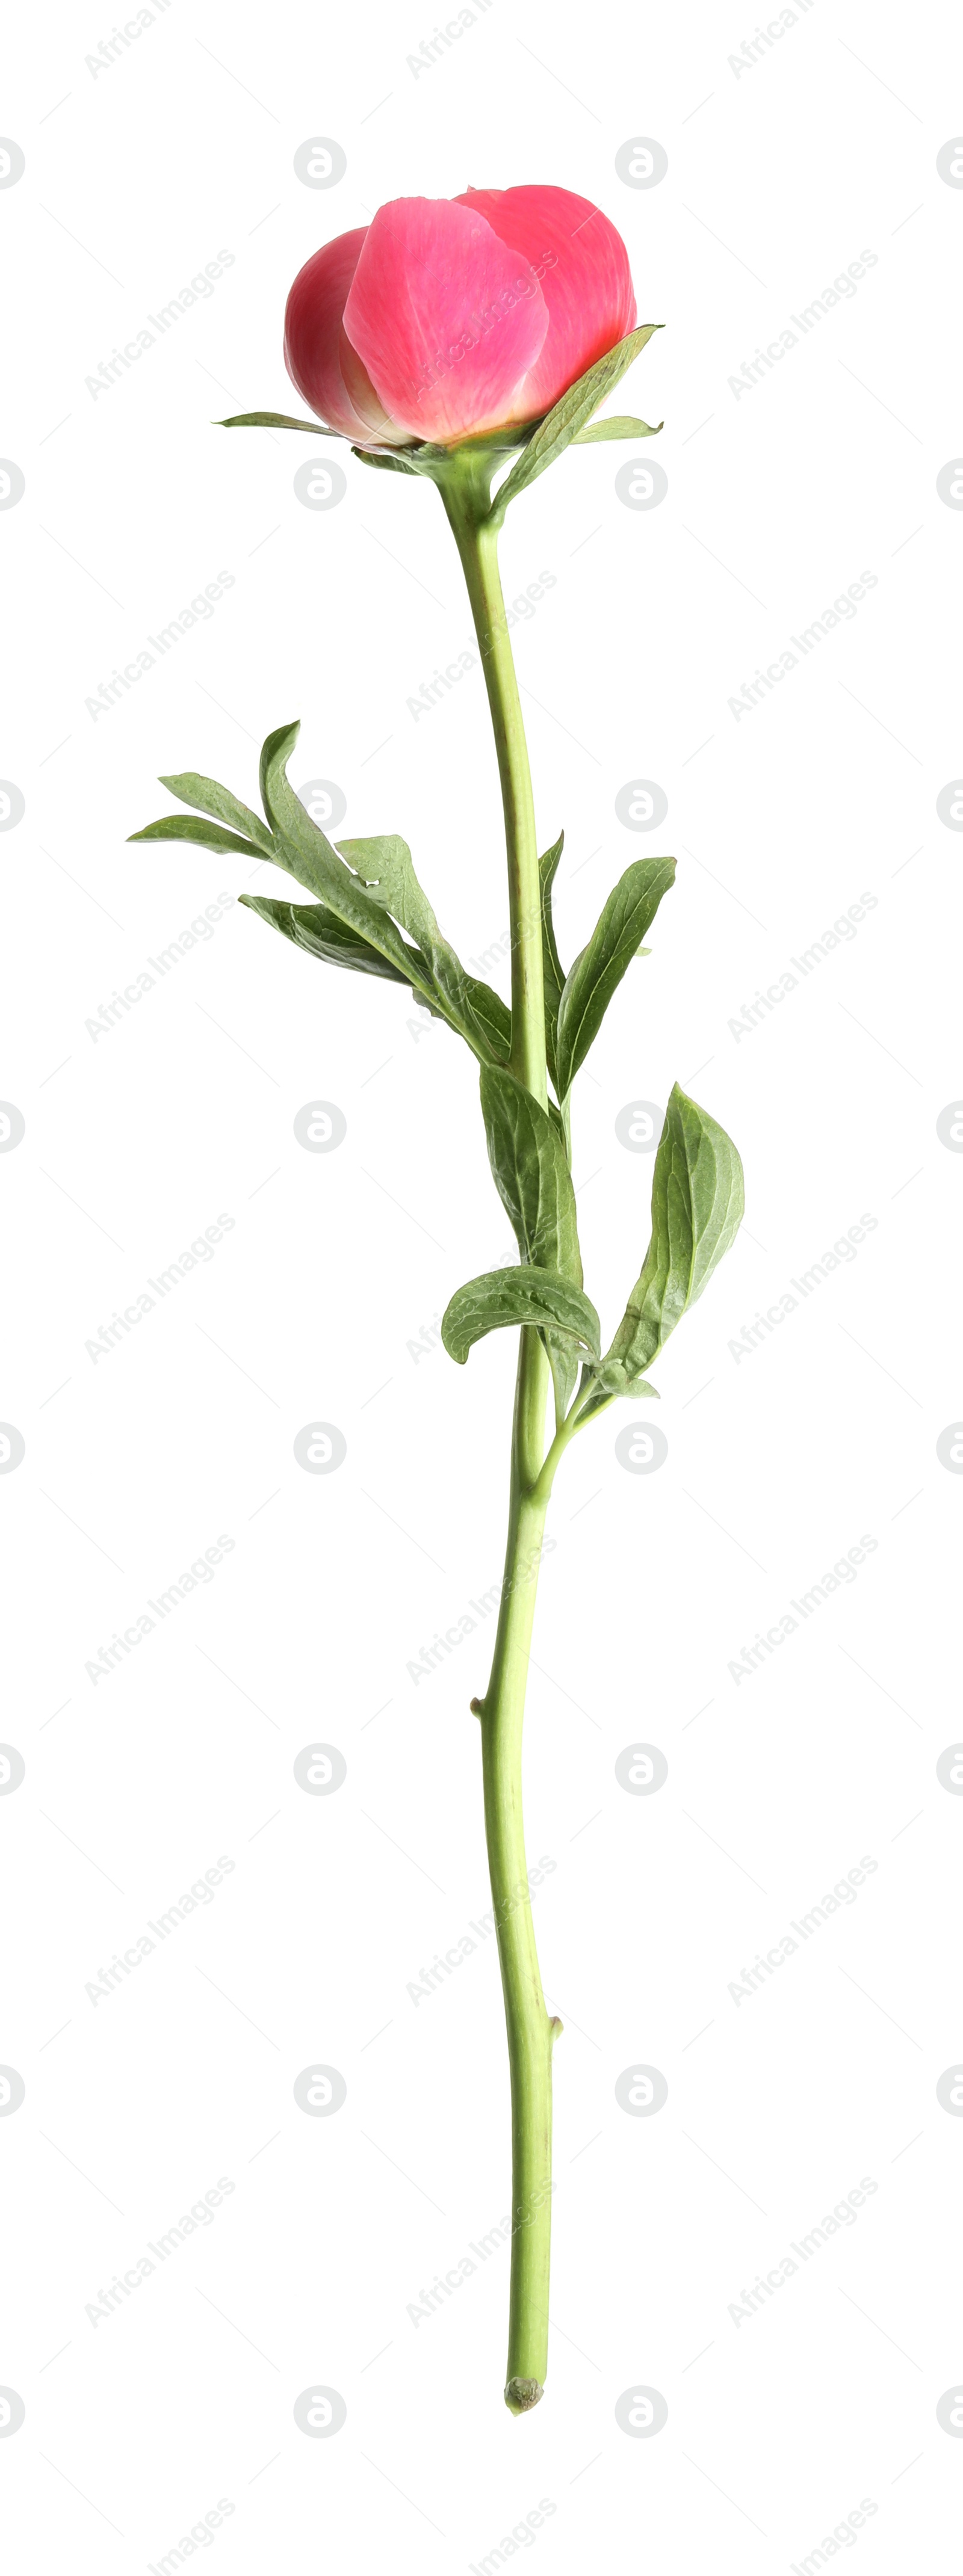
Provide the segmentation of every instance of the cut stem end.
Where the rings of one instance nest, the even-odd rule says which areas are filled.
[[[507,2382],[504,2394],[506,2406],[515,2415],[526,2413],[539,2403],[544,2393],[543,2384],[535,2379],[514,2377]]]

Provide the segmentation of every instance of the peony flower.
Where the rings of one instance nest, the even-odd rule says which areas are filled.
[[[451,1294],[439,1327],[444,1348],[459,1366],[490,1333],[518,1332],[505,1567],[488,1686],[468,1703],[478,1721],[490,1879],[509,2046],[512,2117],[511,2273],[505,2403],[516,2417],[542,2398],[548,2364],[553,2050],[563,2025],[544,2000],[532,1920],[522,1818],[522,1728],[537,1580],[552,1484],[568,1445],[615,1403],[656,1397],[646,1373],[734,1240],[743,1212],[743,1177],[737,1150],[717,1122],[673,1084],[652,1172],[652,1236],[609,1350],[584,1283],[571,1155],[571,1088],[624,976],[633,974],[676,868],[671,856],[632,859],[567,973],[557,946],[552,893],[565,835],[546,848],[538,836],[522,709],[498,564],[498,538],[507,507],[574,444],[649,437],[648,423],[598,411],[660,324],[638,325],[625,245],[601,211],[565,190],[535,186],[442,199],[401,198],[317,252],[297,276],[286,304],[286,366],[313,419],[258,410],[232,416],[225,428],[276,427],[316,438],[316,422],[352,442],[361,461],[436,484],[464,571],[492,725],[505,820],[510,997],[466,971],[442,930],[400,833],[331,842],[288,776],[300,727],[283,723],[266,736],[259,769],[264,818],[210,777],[190,770],[163,779],[181,807],[131,837],[141,842],[185,842],[243,858],[249,880],[267,861],[281,873],[281,893],[243,892],[239,901],[302,952],[331,967],[406,989],[475,1059],[493,1183],[517,1241],[518,1261],[475,1276]],[[476,765],[450,757],[456,879],[472,867]],[[620,1432],[615,1455],[631,1469],[660,1460],[638,1417]],[[583,617],[577,650],[596,658],[600,621]],[[333,612],[324,627],[332,661],[345,650]],[[587,1635],[598,1617],[587,1577]],[[545,1423],[551,1383],[555,1428]],[[384,1304],[380,1274],[370,1295]]]
[[[378,209],[370,225],[342,235],[315,253],[297,275],[287,300],[284,352],[288,374],[319,420],[357,445],[370,448],[427,442],[444,445],[538,420],[580,376],[634,327],[636,308],[626,248],[607,216],[583,198],[560,188],[535,185],[499,190],[469,190],[456,199],[401,198]]]

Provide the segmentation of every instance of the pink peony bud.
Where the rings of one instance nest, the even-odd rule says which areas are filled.
[[[537,185],[505,190],[469,190],[458,199],[399,198],[378,209],[369,227],[344,234],[320,249],[298,273],[287,300],[284,359],[293,383],[318,417],[357,445],[373,447],[428,441],[442,445],[539,419],[580,376],[633,328],[637,314],[627,254],[619,234],[601,211],[567,190]]]

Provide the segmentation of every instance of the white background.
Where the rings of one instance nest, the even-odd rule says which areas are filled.
[[[955,1221],[963,1164],[937,1140],[936,1116],[959,1089],[960,843],[935,814],[960,764],[955,580],[963,523],[935,492],[960,435],[956,333],[963,198],[935,169],[963,107],[949,11],[815,5],[737,76],[751,13],[491,9],[416,77],[428,19],[174,2],[96,77],[87,64],[111,24],[62,6],[10,31],[5,122],[27,168],[0,200],[9,311],[2,444],[27,486],[0,524],[10,646],[0,765],[27,801],[1,852],[6,964],[0,1089],[27,1121],[1,1168],[6,1306],[0,1410],[27,1448],[1,1486],[9,1740],[27,1771],[1,1807],[6,1967],[0,2052],[27,2091],[0,2129],[7,2264],[0,2374],[27,2410],[0,2457],[10,2564],[126,2571],[159,2561],[223,2496],[235,2507],[206,2543],[224,2569],[478,2565],[544,2497],[555,2511],[501,2558],[774,2571],[809,2554],[866,2497],[878,2510],[844,2544],[879,2571],[956,2565],[962,2454],[935,2414],[963,2367],[958,2241],[962,2131],[935,2092],[962,2047],[957,1889],[963,1811],[934,1768],[959,1723],[952,1628],[963,1490],[935,1453],[961,1402]],[[86,1024],[218,895],[242,890],[244,864],[125,838],[168,805],[156,774],[196,766],[253,802],[262,736],[300,713],[293,777],[340,783],[350,832],[403,831],[450,937],[476,956],[507,926],[496,775],[477,669],[417,723],[406,699],[471,640],[456,558],[434,490],[357,466],[342,447],[209,426],[230,409],[299,409],[280,359],[286,289],[313,248],[393,196],[541,179],[600,203],[628,241],[641,319],[665,322],[616,401],[658,421],[667,499],[636,514],[615,496],[626,448],[574,450],[510,511],[502,548],[508,600],[546,568],[556,585],[516,635],[543,844],[566,828],[557,910],[567,960],[630,859],[671,848],[680,876],[579,1080],[574,1141],[587,1286],[611,1328],[645,1249],[651,1163],[616,1142],[618,1109],[682,1080],[737,1138],[747,1169],[745,1232],[656,1372],[669,1458],[655,1477],[622,1472],[611,1413],[574,1446],[555,1487],[525,1752],[529,1857],[555,1861],[535,1902],[546,1995],[558,2013],[552,2353],[545,2402],[521,2422],[502,2407],[508,2255],[493,2254],[427,2319],[407,2313],[509,2207],[507,2067],[493,1942],[418,2004],[407,1989],[488,1904],[473,1693],[488,1673],[485,1626],[417,1685],[407,1665],[500,1575],[513,1349],[496,1335],[460,1370],[415,1345],[462,1279],[513,1254],[487,1169],[472,1059],[395,989],[324,969],[235,908],[99,1039]],[[224,1853],[235,1865],[214,1896],[99,2003],[85,1987]],[[877,588],[739,722],[727,701],[868,568]],[[84,1345],[225,1210],[234,1231],[100,1361]],[[728,2309],[866,2175],[878,2184],[856,2219],[741,2323]],[[729,1342],[868,1210],[877,1230],[740,1363]],[[234,1553],[101,1680],[85,1666],[224,1531]],[[100,718],[84,702],[225,568],[231,592]],[[741,1041],[728,1023],[868,888],[877,908]],[[96,400],[84,381],[225,247],[231,270]],[[749,1999],[728,1987],[867,1853],[876,1873]],[[741,399],[728,380],[868,247],[878,264]],[[84,2313],[223,2174],[234,2195],[112,2314]],[[729,1665],[867,1532],[877,1551],[745,1679]],[[653,844],[618,824],[615,793],[637,775],[663,784],[670,814]],[[295,468],[325,452],[346,462],[347,496],[329,513],[298,504]],[[614,1759],[639,1738],[663,1748],[669,1779],[650,1800],[620,1790]],[[330,1799],[304,1795],[291,1765],[315,1739],[342,1749],[348,1778]],[[620,2111],[615,2078],[637,2060],[663,2070],[670,2096],[650,2121]],[[348,172],[325,194],[298,181],[292,156],[315,133],[341,140]],[[348,1455],[331,1477],[303,1474],[292,1441],[315,1418],[341,1427]],[[348,1133],[330,1156],[302,1151],[292,1120],[315,1097],[340,1105]],[[614,155],[635,134],[662,140],[669,172],[648,192],[620,180]],[[345,2108],[311,2120],[291,2088],[315,2059],[343,2071]],[[315,2381],[347,2401],[337,2439],[305,2439],[291,2410]],[[627,2439],[613,2409],[636,2383],[668,2400],[658,2439]]]

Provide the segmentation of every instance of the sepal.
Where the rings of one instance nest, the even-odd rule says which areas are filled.
[[[627,335],[571,385],[537,426],[507,478],[493,498],[492,520],[500,524],[507,506],[545,470],[583,430],[602,401],[616,385],[660,325],[641,325]]]
[[[658,434],[664,426],[664,421],[654,425],[648,424],[640,418],[621,416],[610,416],[592,424],[577,432],[571,443],[582,444],[619,440],[632,441]]]

